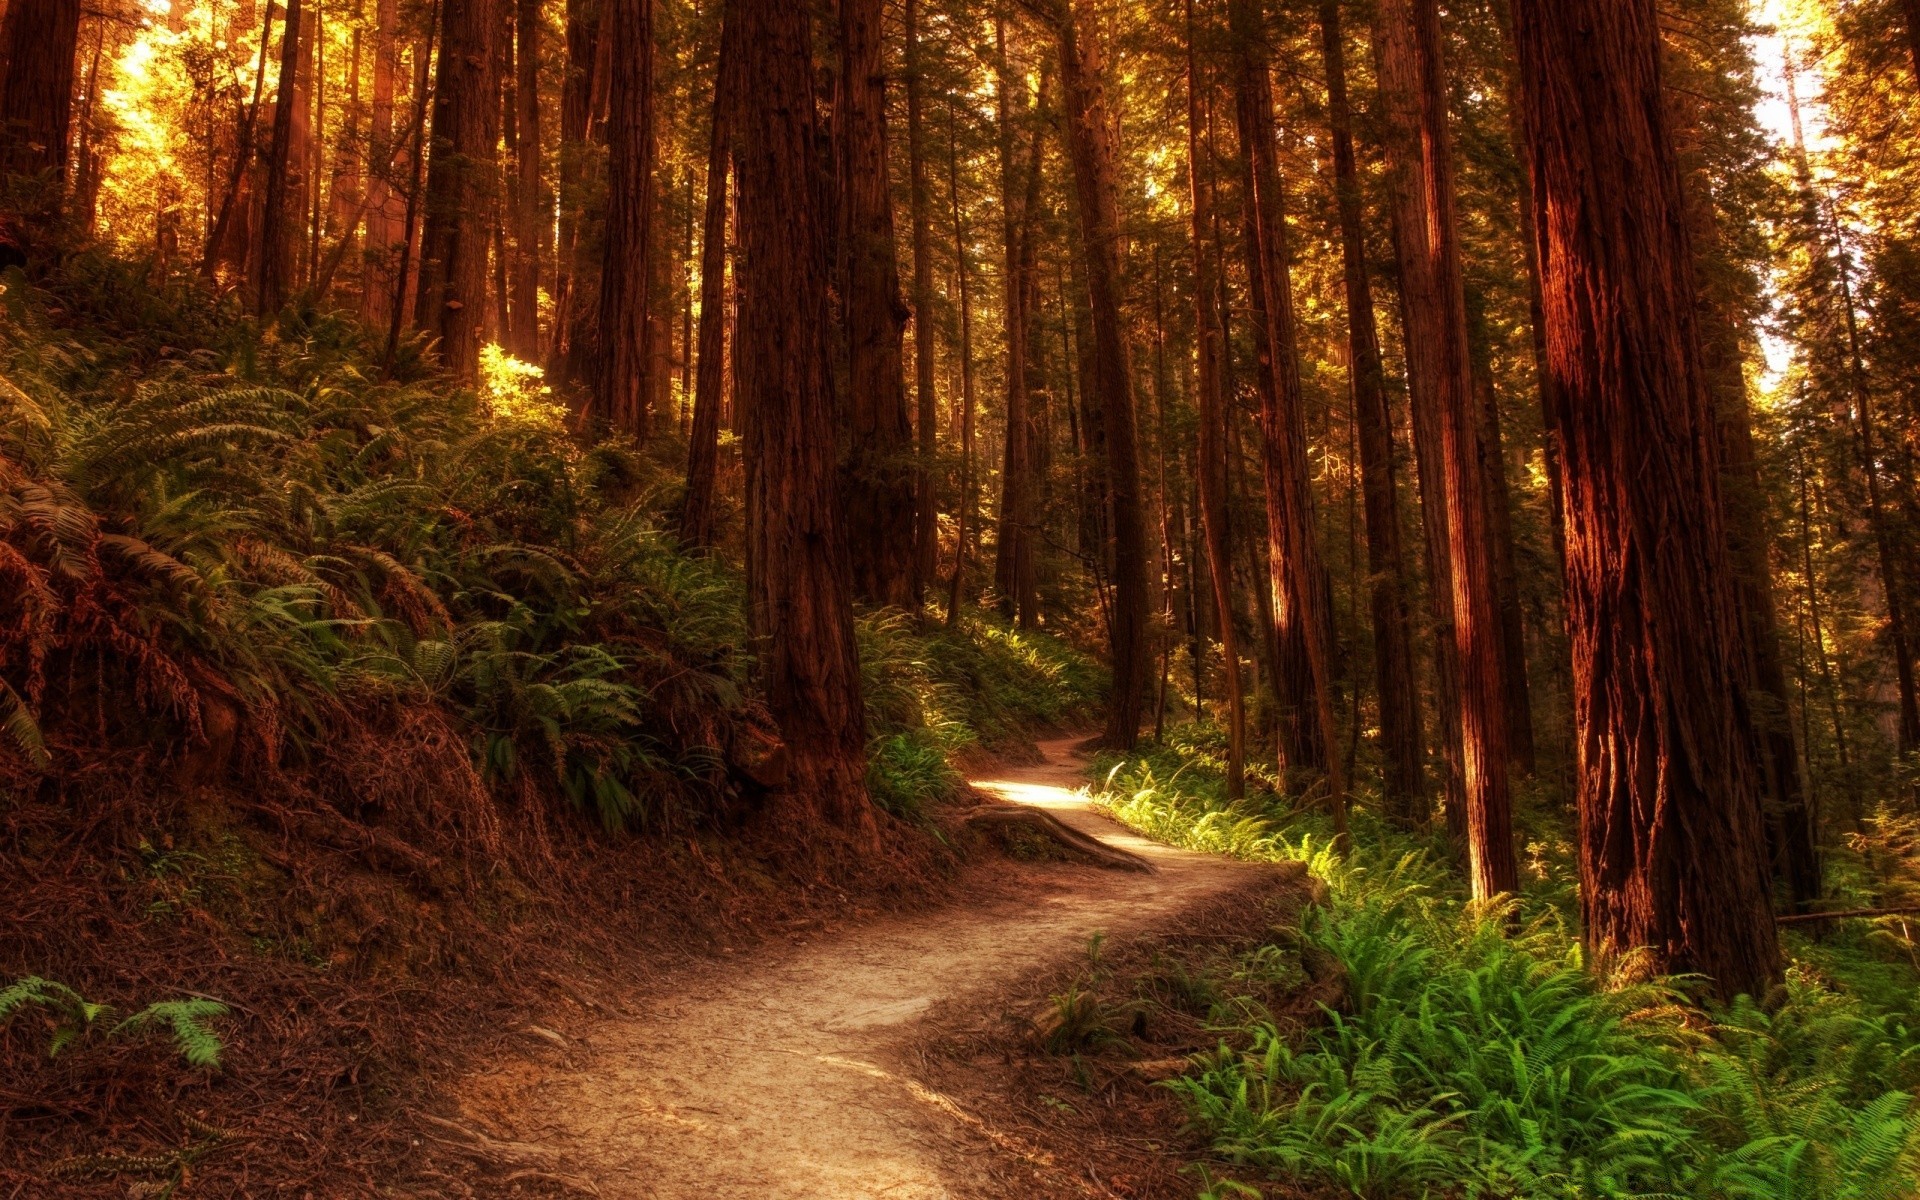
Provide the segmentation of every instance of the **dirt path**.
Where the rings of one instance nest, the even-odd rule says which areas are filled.
[[[555,1151],[565,1174],[590,1182],[606,1200],[707,1198],[928,1200],[993,1196],[968,1160],[993,1150],[962,1111],[907,1072],[915,1025],[930,1009],[975,1000],[982,1005],[1035,974],[1073,962],[1092,934],[1173,933],[1195,906],[1238,890],[1268,886],[1268,869],[1170,849],[1139,838],[1090,810],[1078,791],[1081,769],[1065,740],[1042,744],[1045,762],[974,781],[976,788],[1043,809],[1082,830],[1153,861],[1155,873],[1135,874],[1062,863],[995,864],[966,902],[837,929],[803,946],[761,948],[748,960],[720,963],[679,981],[671,996],[590,1031],[591,1057],[518,1087],[512,1106],[482,1105],[492,1127]]]

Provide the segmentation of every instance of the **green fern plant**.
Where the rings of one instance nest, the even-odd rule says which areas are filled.
[[[47,1054],[52,1058],[82,1042],[97,1028],[103,1028],[102,1040],[132,1036],[161,1026],[170,1031],[177,1052],[190,1066],[218,1068],[224,1044],[207,1022],[228,1015],[229,1009],[220,1002],[199,998],[155,1002],[115,1024],[104,1024],[114,1011],[111,1006],[89,1001],[68,985],[36,976],[27,976],[0,991],[0,1026],[29,1009],[44,1011],[51,1024]]]

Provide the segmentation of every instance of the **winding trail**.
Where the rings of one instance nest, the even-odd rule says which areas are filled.
[[[995,1151],[966,1112],[911,1077],[915,1026],[931,1009],[972,1002],[984,1006],[1022,981],[1077,960],[1092,934],[1177,933],[1196,906],[1235,891],[1273,885],[1271,869],[1168,848],[1137,837],[1089,808],[1069,739],[1042,743],[1043,762],[972,781],[979,790],[1043,809],[1090,835],[1151,860],[1153,873],[1128,873],[1069,863],[994,862],[969,881],[965,900],[927,911],[848,924],[802,946],[771,946],[696,970],[634,1016],[608,1018],[589,1036],[593,1054],[577,1067],[558,1069],[525,1090],[505,1119],[515,1137],[544,1145],[606,1200],[742,1198],[757,1200],[940,1200],[987,1197],[977,1157]]]

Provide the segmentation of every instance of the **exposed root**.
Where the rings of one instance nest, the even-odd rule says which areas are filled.
[[[959,814],[960,823],[968,828],[1019,829],[1040,835],[1075,856],[1106,868],[1141,873],[1152,873],[1157,869],[1143,857],[1117,849],[1079,831],[1040,809],[1015,805],[989,804]]]

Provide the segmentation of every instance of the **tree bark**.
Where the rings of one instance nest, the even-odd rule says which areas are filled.
[[[1261,457],[1268,531],[1268,562],[1274,618],[1275,681],[1283,709],[1294,713],[1281,727],[1289,774],[1304,768],[1325,778],[1328,804],[1344,841],[1347,791],[1333,702],[1332,631],[1329,581],[1319,548],[1308,466],[1304,405],[1299,372],[1284,201],[1274,149],[1274,109],[1269,72],[1270,52],[1254,0],[1234,0],[1230,11],[1237,57],[1236,115],[1242,150],[1247,265],[1255,312],[1261,405]],[[1287,725],[1295,730],[1288,747]]]
[[[829,228],[813,184],[817,140],[809,9],[785,0],[735,0],[728,15],[738,18],[742,88],[736,156],[742,299],[737,382],[746,469],[747,555],[752,621],[761,643],[769,708],[783,735],[786,777],[781,801],[794,824],[831,822],[867,848],[877,843],[876,825],[864,784],[864,714],[851,606],[850,571],[837,498],[836,406],[829,369]]]
[[[1003,299],[1006,351],[1005,430],[1001,504],[996,553],[995,578],[1002,614],[1029,629],[1036,626],[1038,598],[1034,559],[1038,533],[1035,516],[1035,427],[1029,369],[1032,311],[1037,303],[1035,280],[1035,225],[1038,216],[1041,162],[1040,123],[1035,120],[1031,150],[1023,173],[1016,166],[1015,117],[1007,95],[1022,82],[1008,67],[1003,21],[996,23],[997,71],[997,107],[1003,227]]]
[[[1383,800],[1390,819],[1403,826],[1411,826],[1426,816],[1421,717],[1408,604],[1410,591],[1402,538],[1392,420],[1387,401],[1366,250],[1362,195],[1352,139],[1352,118],[1347,92],[1340,0],[1321,0],[1320,15],[1323,54],[1328,83],[1329,117],[1348,315],[1350,384],[1358,433],[1368,552],[1368,591],[1375,652],[1375,679],[1381,735]]]
[[[1715,432],[1696,325],[1697,301],[1682,189],[1661,88],[1660,37],[1653,0],[1515,0],[1513,15],[1534,174],[1533,203],[1542,241],[1549,354],[1562,405],[1569,625],[1573,643],[1584,936],[1598,958],[1648,948],[1653,971],[1704,973],[1722,995],[1761,994],[1780,977],[1781,963],[1770,906],[1750,696],[1722,516]]]
[[[888,154],[886,79],[882,30],[883,0],[840,0],[841,109],[835,114],[844,228],[841,241],[847,290],[845,301],[849,380],[846,459],[842,485],[855,594],[871,604],[910,606],[915,535],[913,437],[904,388],[902,343],[907,313],[899,288]]]
[[[977,508],[974,469],[974,434],[976,407],[973,367],[970,274],[960,200],[957,142],[957,114],[949,108],[949,185],[954,242],[955,274],[959,305],[960,337],[957,349],[961,379],[960,425],[961,463],[956,510],[955,546],[946,617],[948,627],[957,625],[964,595],[966,565],[969,556],[972,520]]]
[[[487,230],[485,222],[496,173],[494,165],[497,107],[492,79],[495,0],[442,0],[442,44],[437,63],[415,324],[437,340],[440,363],[454,377],[468,380],[476,374],[486,288]]]
[[[1490,588],[1498,618],[1498,648],[1510,762],[1523,776],[1532,777],[1537,769],[1524,619],[1520,597],[1511,514],[1511,492],[1507,474],[1499,396],[1492,371],[1491,352],[1484,314],[1477,297],[1469,307],[1470,351],[1473,404],[1487,521]]]
[[[1087,0],[1073,0],[1058,26],[1069,144],[1079,204],[1093,336],[1091,357],[1106,456],[1105,484],[1113,550],[1113,609],[1109,632],[1114,682],[1103,742],[1124,752],[1137,742],[1152,659],[1146,631],[1150,604],[1144,513],[1141,493],[1132,376],[1121,305],[1125,233],[1119,224],[1113,163],[1113,122],[1106,98],[1101,54]]]
[[[605,258],[601,270],[595,388],[590,417],[644,442],[650,433],[652,384],[657,365],[648,354],[653,217],[653,131],[654,111],[652,13],[653,0],[608,0],[600,34],[609,42],[608,149]]]
[[[1186,0],[1187,139],[1195,321],[1194,330],[1198,457],[1198,490],[1210,579],[1218,621],[1228,706],[1227,798],[1235,801],[1245,795],[1245,711],[1234,611],[1225,442],[1228,420],[1222,377],[1225,336],[1219,308],[1220,266],[1215,254],[1212,164],[1203,142],[1202,127],[1210,122],[1210,96],[1204,96],[1195,47],[1195,27],[1192,0]]]
[[[0,23],[0,71],[0,179],[10,191],[27,188],[32,195],[7,195],[8,204],[25,200],[29,211],[11,213],[35,225],[50,222],[60,212],[68,156],[75,64],[81,8],[80,0],[11,0]]]
[[[1406,349],[1432,577],[1436,610],[1445,605],[1448,626],[1435,637],[1451,651],[1458,729],[1458,786],[1463,809],[1470,883],[1476,898],[1517,890],[1518,875],[1512,840],[1502,666],[1497,607],[1492,592],[1487,505],[1470,371],[1463,282],[1458,254],[1442,40],[1435,0],[1382,0],[1376,25],[1382,97],[1387,106],[1389,166],[1395,213],[1395,242],[1401,270]],[[1442,667],[1442,717],[1446,721],[1445,671]]]
[[[701,256],[701,285],[697,375],[689,444],[687,488],[681,511],[680,540],[688,548],[709,548],[715,541],[714,495],[718,464],[718,439],[726,371],[728,194],[730,187],[733,132],[739,100],[737,17],[724,6],[711,118]]]
[[[541,215],[542,108],[539,95],[542,15],[539,0],[516,0],[516,151],[513,217],[514,254],[510,306],[512,324],[510,342],[516,356],[526,361],[537,361],[540,351],[538,300],[540,273]]]
[[[257,252],[258,273],[255,310],[261,317],[278,311],[284,302],[294,274],[295,245],[290,226],[289,209],[301,202],[300,179],[293,170],[295,127],[298,120],[300,54],[303,21],[302,0],[287,0],[282,29],[280,70],[270,142],[264,168],[266,184]]]
[[[931,240],[931,204],[927,168],[924,104],[926,56],[918,25],[919,0],[904,0],[911,236],[913,261],[913,320],[916,408],[915,541],[912,595],[917,612],[924,604],[927,590],[936,581],[938,552],[938,493],[936,485],[937,425],[935,378],[934,291]]]

